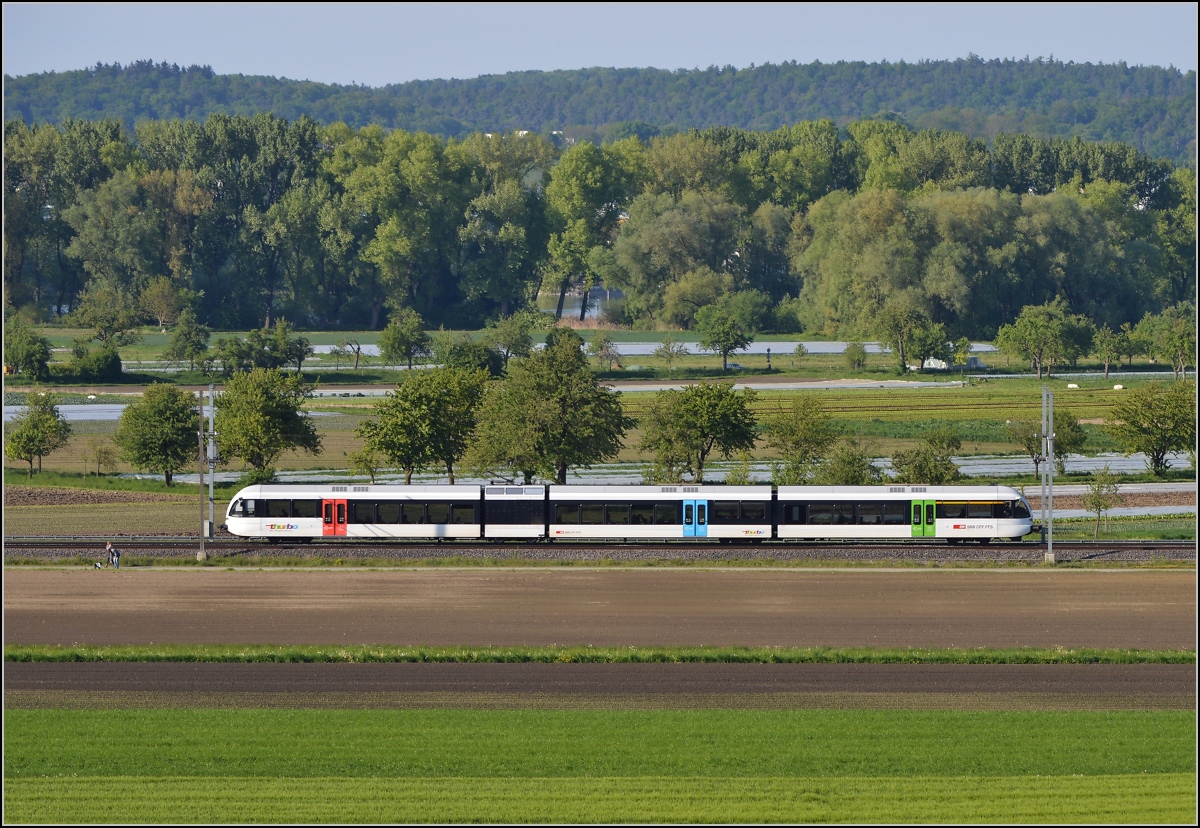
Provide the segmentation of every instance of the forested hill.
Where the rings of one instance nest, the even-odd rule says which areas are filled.
[[[1064,63],[1052,60],[985,60],[972,56],[963,60],[908,63],[771,64],[743,69],[712,67],[706,70],[606,69],[511,73],[464,80],[417,81],[377,88],[335,85],[258,76],[217,75],[208,67],[186,67],[142,61],[127,66],[101,65],[85,70],[5,78],[4,118],[59,123],[68,118],[118,118],[130,126],[141,119],[205,119],[210,113],[251,114],[267,110],[290,121],[304,114],[322,123],[343,121],[355,128],[372,124],[458,137],[477,130],[564,130],[568,136],[601,140],[723,125],[764,131],[803,120],[832,119],[838,124],[895,112],[911,125],[961,131],[986,140],[1001,132],[1127,142],[1151,156],[1195,166],[1196,74],[1168,68]]]

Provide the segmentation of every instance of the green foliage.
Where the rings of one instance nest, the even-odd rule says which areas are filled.
[[[773,481],[779,485],[795,485],[805,483],[837,439],[838,433],[818,398],[808,395],[793,397],[789,405],[763,417],[764,438],[767,445],[777,451],[781,458],[779,468],[773,469]]]
[[[205,364],[209,349],[208,342],[212,331],[207,326],[200,324],[191,308],[186,307],[181,311],[170,342],[163,354],[164,358],[178,364],[187,363],[189,370],[195,370],[197,363]]]
[[[843,360],[847,368],[854,371],[860,371],[865,367],[867,356],[866,347],[860,342],[855,341],[847,344],[843,354]]]
[[[365,447],[358,451],[350,453],[349,458],[351,472],[357,474],[363,474],[368,476],[373,485],[376,481],[376,475],[383,464],[383,458],[377,450],[371,447]]]
[[[482,397],[487,375],[481,371],[454,367],[440,367],[427,371],[413,372],[390,394],[376,406],[377,420],[362,423],[354,432],[365,440],[364,451],[381,455],[405,471],[406,484],[411,482],[411,475],[433,463],[441,463],[446,470],[450,482],[454,483],[454,466],[465,454],[476,424],[477,408]]]
[[[311,390],[299,374],[286,375],[275,369],[255,368],[251,371],[235,373],[229,378],[216,402],[216,425],[220,455],[224,458],[239,458],[256,470],[263,470],[271,466],[286,450],[300,449],[312,455],[321,451],[321,439],[312,420],[301,412],[301,406],[311,395]]]
[[[1152,383],[1125,392],[1114,407],[1108,426],[1108,432],[1122,447],[1127,454],[1142,452],[1146,454],[1148,469],[1156,476],[1161,476],[1167,469],[1167,454],[1174,451],[1194,451],[1196,439],[1196,384],[1194,380],[1182,380],[1168,384]]]
[[[46,337],[42,336],[18,313],[10,313],[10,306],[6,311],[6,317],[4,327],[4,364],[17,372],[35,380],[44,380],[49,374],[48,365],[51,355],[50,342]]]
[[[591,465],[615,457],[627,430],[634,424],[622,411],[620,392],[602,387],[588,368],[581,338],[569,329],[555,328],[548,336],[545,348],[510,364],[507,379],[491,387],[480,412],[472,463],[478,468],[504,469],[522,474],[527,482],[537,473],[565,485],[568,468]]]
[[[877,485],[884,481],[883,471],[872,464],[873,453],[853,438],[845,437],[837,442],[825,461],[818,469],[815,482],[821,485],[844,486],[854,486]]]
[[[1042,460],[1042,444],[1041,423],[1032,419],[1018,419],[1007,421],[1005,425],[1005,434],[1009,441],[1019,446],[1029,456],[1035,467],[1035,477],[1040,477],[1040,464]]]
[[[412,369],[413,361],[429,354],[429,338],[424,329],[424,321],[420,315],[411,309],[405,308],[397,312],[379,337],[378,344],[381,356],[386,364],[406,363],[408,368]]]
[[[1093,473],[1092,478],[1088,483],[1082,501],[1084,508],[1096,515],[1096,522],[1094,538],[1098,538],[1101,519],[1107,512],[1112,507],[1120,504],[1122,499],[1119,493],[1120,477],[1112,473],[1107,463],[1103,468]]]
[[[952,459],[952,455],[961,449],[961,439],[953,428],[941,427],[931,431],[920,446],[906,451],[895,452],[891,461],[897,482],[909,484],[942,485],[952,483],[961,477],[957,466]]]
[[[79,299],[79,303],[72,315],[75,322],[80,326],[93,329],[93,338],[99,340],[103,347],[112,349],[138,341],[140,334],[136,331],[141,320],[138,305],[131,293],[122,287],[103,281],[97,281],[92,283]]]
[[[728,357],[733,353],[747,348],[753,341],[752,331],[727,303],[704,306],[696,315],[697,329],[700,334],[699,344],[701,348],[720,354],[722,358],[722,370],[728,370]]]
[[[29,466],[28,476],[33,477],[33,461],[37,458],[40,473],[43,457],[66,445],[71,436],[71,426],[58,412],[56,396],[51,392],[35,392],[27,396],[25,407],[5,425],[5,453],[8,458],[28,462]]]
[[[173,473],[196,461],[198,450],[198,409],[191,393],[172,385],[151,384],[140,399],[129,404],[122,413],[115,439],[123,458],[137,469],[164,474],[166,485],[171,486]]]
[[[116,347],[108,345],[98,348],[84,351],[82,355],[77,355],[71,366],[72,371],[82,382],[96,382],[109,383],[120,382],[123,377],[123,365]]]
[[[1058,473],[1066,474],[1065,461],[1068,454],[1077,454],[1081,451],[1086,440],[1087,436],[1080,424],[1078,416],[1067,409],[1061,407],[1054,410],[1054,459]]]
[[[682,343],[677,341],[674,337],[668,334],[663,339],[661,344],[657,347],[653,353],[655,357],[662,360],[666,363],[668,370],[673,371],[676,363],[689,353],[687,346]]]
[[[751,408],[757,394],[752,390],[734,391],[732,382],[711,383],[703,382],[689,386],[681,391],[667,390],[659,392],[639,422],[644,434],[638,450],[652,454],[654,467],[650,474],[653,482],[703,482],[705,466],[714,449],[727,459],[735,452],[754,449],[757,433],[757,424]]]
[[[186,305],[183,296],[168,277],[160,276],[150,281],[139,297],[143,309],[154,319],[160,328],[175,321]]]
[[[498,351],[483,342],[474,341],[469,334],[439,333],[431,337],[433,360],[443,366],[473,371],[482,371],[491,377],[498,377],[504,373],[504,359]]]
[[[515,357],[521,358],[529,356],[532,352],[533,344],[531,333],[538,321],[534,313],[524,312],[504,317],[497,321],[484,332],[484,344],[499,353],[503,359],[504,370],[507,371],[509,360]]]

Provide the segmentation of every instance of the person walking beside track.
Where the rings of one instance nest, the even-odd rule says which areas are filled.
[[[106,544],[106,553],[107,557],[106,564],[111,566],[114,568],[119,568],[120,556],[120,552],[118,548],[114,547],[111,541],[107,541]],[[101,564],[97,564],[97,568],[100,568]]]

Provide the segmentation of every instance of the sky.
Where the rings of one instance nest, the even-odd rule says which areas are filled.
[[[182,65],[209,65],[219,74],[265,75],[320,82],[377,86],[420,79],[465,78],[523,70],[573,69],[596,66],[689,69],[731,65],[740,68],[767,63],[950,59],[976,54],[984,58],[1052,57],[1064,61],[1169,66],[1186,71],[1197,67],[1197,4],[1190,3],[837,4],[833,3],[595,4],[440,4],[245,4],[7,3],[3,5],[3,73],[12,76],[148,59]]]

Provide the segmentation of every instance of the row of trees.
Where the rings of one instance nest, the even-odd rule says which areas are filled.
[[[855,120],[885,112],[903,112],[916,126],[959,130],[981,139],[1014,132],[1053,136],[1122,140],[1183,165],[1195,159],[1195,73],[1162,67],[1069,63],[1051,59],[989,60],[973,56],[954,60],[909,62],[780,63],[737,69],[731,67],[685,70],[592,68],[549,72],[519,72],[462,80],[424,80],[373,88],[258,76],[220,75],[207,66],[183,66],[147,61],[5,78],[5,112],[28,123],[76,118],[116,118],[129,127],[140,121],[179,118],[202,120],[215,113],[242,114],[271,111],[291,120],[306,114],[322,123],[343,121],[357,127],[373,123],[461,138],[475,130],[529,129],[587,138],[647,137],[688,128],[724,124],[763,130],[805,119]]]
[[[1056,365],[1069,364],[1074,366],[1081,357],[1091,355],[1103,363],[1107,380],[1110,366],[1124,357],[1130,360],[1141,355],[1159,358],[1171,365],[1175,378],[1186,374],[1187,367],[1196,363],[1196,311],[1190,302],[1182,302],[1157,314],[1148,313],[1134,326],[1126,322],[1115,331],[1106,324],[1098,326],[1086,316],[1069,313],[1066,303],[1060,298],[1044,305],[1024,307],[1013,324],[1002,326],[995,341],[1001,351],[1028,361],[1040,380],[1043,370],[1049,371]]]
[[[319,126],[312,120],[213,115],[205,122],[148,120],[129,134],[115,121],[68,121],[58,127],[9,121],[5,133],[5,300],[31,317],[65,317],[94,331],[100,348],[111,347],[143,320],[172,325],[190,309],[194,323],[225,330],[270,327],[281,317],[305,329],[380,328],[412,309],[435,326],[471,329],[531,307],[542,290],[564,295],[603,283],[627,296],[608,307],[609,318],[623,324],[691,329],[703,324],[703,311],[714,306],[749,330],[804,330],[842,337],[872,337],[889,303],[904,302],[945,328],[949,337],[990,338],[1025,306],[1064,297],[1068,310],[1116,328],[1191,297],[1195,290],[1195,180],[1193,171],[1151,159],[1128,145],[998,137],[991,148],[960,133],[912,129],[899,121],[805,122],[764,134],[723,127],[644,140],[635,136],[600,146],[582,141],[564,150],[536,133],[472,134],[459,141],[376,127]]]
[[[618,392],[598,386],[573,335],[560,336],[535,355],[518,361],[506,381],[489,383],[484,372],[447,367],[411,375],[376,408],[376,416],[355,431],[365,445],[350,458],[354,468],[374,477],[381,468],[401,468],[407,484],[415,472],[440,466],[453,484],[457,467],[464,462],[478,475],[566,482],[568,471],[615,458],[628,431],[636,424],[643,430],[639,450],[653,459],[645,478],[648,483],[704,482],[705,469],[716,456],[746,458],[761,440],[781,458],[771,464],[774,484],[871,485],[886,480],[867,447],[837,429],[817,398],[803,395],[759,420],[753,415],[754,390],[735,391],[731,383],[705,383],[659,393],[636,422],[624,414]],[[253,480],[270,480],[274,463],[288,449],[320,454],[322,439],[301,407],[311,393],[297,375],[288,376],[275,369],[258,368],[233,375],[215,404],[221,460],[241,459]],[[194,396],[178,387],[156,383],[123,413],[115,439],[123,458],[136,468],[164,474],[168,487],[175,473],[197,461],[199,413]],[[1126,395],[1115,408],[1108,431],[1129,453],[1145,452],[1149,469],[1157,476],[1167,471],[1169,452],[1187,451],[1195,464],[1196,409],[1194,381],[1147,385]],[[64,446],[72,434],[51,393],[30,394],[25,408],[6,429],[6,456],[41,468],[42,458]],[[960,479],[953,457],[961,448],[961,440],[951,427],[931,429],[919,446],[893,453],[892,468],[896,482],[939,485]],[[1086,436],[1075,415],[1061,408],[1055,412],[1055,462],[1063,472],[1066,456],[1082,449]],[[1031,420],[1010,421],[1007,435],[1030,455],[1036,467],[1041,463],[1039,425]],[[99,467],[113,459],[95,447],[88,449]]]

